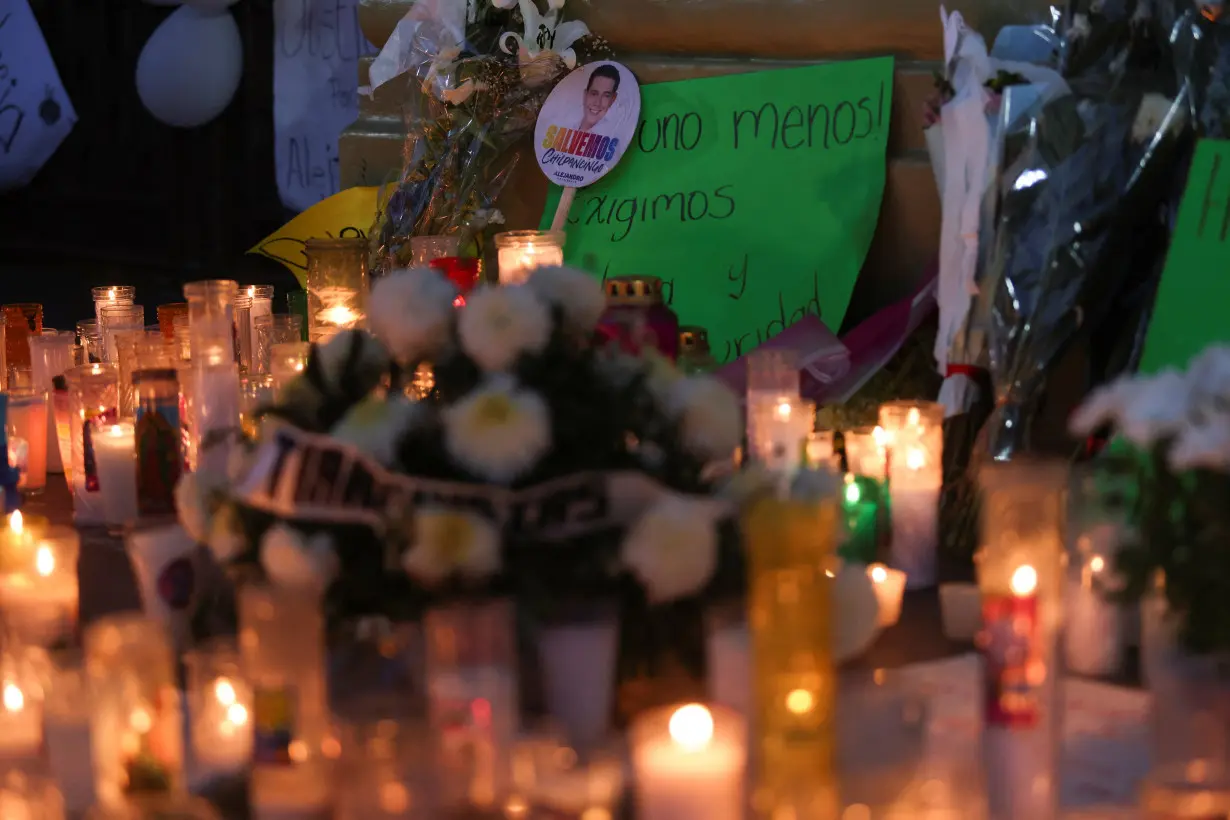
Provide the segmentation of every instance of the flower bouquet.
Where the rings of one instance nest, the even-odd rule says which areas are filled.
[[[652,355],[633,356],[595,344],[594,330],[606,303],[598,279],[574,269],[539,268],[524,286],[479,287],[457,308],[454,286],[430,269],[399,270],[376,282],[371,295],[370,331],[344,331],[313,351],[305,373],[287,385],[265,418],[261,440],[232,454],[228,475],[199,473],[183,478],[177,497],[182,522],[232,573],[285,585],[315,584],[325,588],[324,604],[331,623],[377,615],[395,621],[415,620],[435,606],[510,596],[538,622],[558,618],[577,602],[605,600],[618,605],[625,642],[665,652],[694,635],[695,644],[674,654],[700,653],[700,636],[679,626],[680,612],[697,616],[702,595],[742,593],[742,558],[732,505],[715,493],[711,465],[729,458],[742,438],[741,412],[735,396],[713,376],[680,374],[670,362]],[[407,379],[424,362],[434,367],[434,385],[421,401],[407,397]]]
[[[432,251],[433,256],[455,255],[459,247],[481,257],[481,235],[486,226],[504,221],[494,205],[516,162],[515,143],[532,131],[542,104],[556,83],[579,63],[610,54],[610,49],[581,22],[563,20],[565,0],[550,0],[544,14],[534,0],[419,0],[404,19],[376,62],[392,64],[412,78],[406,105],[408,139],[404,171],[381,216],[374,249],[373,271],[412,263],[411,237],[450,237],[451,252]],[[424,265],[430,258],[413,260]]]

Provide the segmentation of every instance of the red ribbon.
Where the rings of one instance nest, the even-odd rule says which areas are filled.
[[[948,364],[946,367],[946,378],[956,375],[964,375],[971,379],[976,379],[982,374],[986,372],[984,368],[969,364]]]

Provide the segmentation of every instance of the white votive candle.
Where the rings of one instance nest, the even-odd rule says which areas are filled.
[[[943,633],[949,640],[962,642],[973,641],[982,625],[981,593],[977,585],[972,583],[948,583],[940,585],[939,590]]]
[[[136,518],[138,514],[134,425],[129,421],[97,428],[92,438],[96,471],[99,489],[98,495],[105,525],[121,525]]]
[[[900,617],[903,595],[907,582],[907,574],[901,571],[889,568],[882,564],[877,563],[867,566],[867,573],[873,584],[879,608],[878,624],[883,627],[895,625]]]
[[[534,269],[541,267],[559,266],[563,264],[563,233],[547,231],[513,231],[495,235],[495,243],[498,250],[498,271],[500,284],[519,284],[527,280]]]
[[[1108,675],[1119,671],[1122,665],[1124,645],[1124,618],[1122,608],[1117,604],[1106,599],[1098,587],[1097,580],[1109,569],[1107,560],[1099,555],[1093,555],[1081,566],[1076,574],[1070,574],[1066,583],[1064,607],[1065,620],[1064,647],[1066,668],[1074,673],[1093,676]]]
[[[639,717],[631,731],[632,754],[638,815],[641,820],[741,820],[745,816],[744,789],[747,753],[746,724],[743,718],[732,711],[721,707],[708,708],[697,703],[657,710]]]
[[[49,770],[63,796],[66,814],[71,817],[82,816],[95,802],[94,775],[91,757],[91,742],[90,725],[91,701],[82,670],[78,668],[55,670],[44,704],[44,749]]]
[[[8,626],[24,645],[50,647],[59,642],[72,639],[75,635],[78,606],[78,585],[75,566],[61,566],[53,546],[41,543],[35,550],[35,567],[31,570],[0,575],[0,610]]]
[[[892,528],[891,556],[893,565],[906,573],[906,589],[920,589],[933,587],[937,579],[937,554],[940,484],[937,478],[933,486],[912,488],[895,482],[890,483],[890,504]]]
[[[212,773],[224,774],[238,771],[247,766],[251,759],[253,746],[253,735],[246,689],[227,677],[218,677],[207,687],[209,691],[198,694],[199,714],[193,714],[192,745],[196,762]]]
[[[0,760],[9,760],[38,757],[43,740],[41,704],[34,701],[30,693],[17,681],[10,679],[0,679]]]

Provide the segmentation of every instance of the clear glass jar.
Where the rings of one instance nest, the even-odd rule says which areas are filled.
[[[306,367],[310,356],[311,344],[301,342],[295,343],[277,343],[271,347],[270,364],[270,374],[273,379],[273,387],[275,394],[279,394],[286,385],[301,374]]]
[[[79,321],[76,326],[77,332],[78,345],[83,349],[86,360],[78,363],[80,364],[99,363],[103,361],[103,350],[101,333],[98,321]]]
[[[7,369],[18,367],[29,367],[31,362],[28,341],[30,336],[41,335],[43,328],[43,305],[35,303],[16,303],[2,306],[6,319],[5,343],[6,351],[5,357]]]
[[[415,267],[426,266],[438,258],[457,257],[460,249],[460,237],[455,235],[437,235],[433,236],[414,236],[410,238],[411,256],[410,264]]]
[[[1063,591],[1062,575],[1064,496],[1067,486],[1066,464],[1024,462],[984,464],[979,473],[982,502],[982,553],[977,566],[984,625],[978,645],[982,648],[985,697],[983,743],[986,760],[987,791],[991,817],[1019,820],[1056,816],[1058,807],[1061,716],[1059,650]]]
[[[566,237],[563,231],[520,230],[496,234],[494,240],[498,255],[499,280],[501,284],[517,284],[526,281],[533,269],[563,265],[563,249]]]
[[[45,330],[40,336],[30,336],[31,364],[34,386],[54,394],[54,379],[75,365],[74,358],[75,334],[69,331]],[[51,406],[48,413],[47,470],[56,473],[64,472],[62,454],[60,450],[56,416]],[[63,439],[67,444],[68,438],[67,425],[63,432]]]
[[[430,776],[422,773],[431,770],[428,739],[420,728],[395,720],[381,719],[346,724],[342,731],[342,752],[337,811],[338,820],[410,820],[414,818],[426,819],[438,817],[431,799]]]
[[[153,333],[142,329],[117,331],[113,335],[115,357],[114,361],[117,366],[119,399],[119,414],[121,419],[133,419],[134,415],[133,373],[144,350],[152,345],[160,346],[164,344],[160,333]]]
[[[20,770],[6,772],[0,780],[0,816],[17,820],[62,820],[65,816],[65,802],[61,793],[55,782],[48,778]]]
[[[254,339],[252,335],[251,316],[252,298],[244,294],[235,296],[233,309],[236,356],[242,372],[250,372],[252,365]]]
[[[101,309],[106,306],[115,305],[131,305],[135,303],[135,287],[123,285],[112,285],[92,288],[92,294],[95,310],[95,320],[100,328],[102,326]]]
[[[307,309],[309,341],[316,343],[325,342],[340,330],[364,327],[366,322],[367,298],[369,284],[367,240],[361,237],[336,239],[309,239],[306,246],[307,266]]]
[[[196,470],[197,456],[197,439],[195,427],[194,372],[191,361],[181,360],[176,367],[179,390],[179,415],[181,431],[181,446],[184,459],[184,470],[190,472]]]
[[[247,584],[239,590],[240,647],[245,675],[253,690],[254,743],[249,801],[256,816],[294,810],[311,817],[333,805],[326,750],[332,739],[325,681],[324,636],[320,589],[308,587],[279,587]]]
[[[238,284],[232,280],[203,280],[184,284],[184,295],[188,304],[190,348],[190,357],[195,361],[209,360],[211,364],[221,363],[227,358],[224,351],[230,351],[229,361],[236,361],[236,340],[234,316],[234,304],[238,291]]]
[[[132,378],[134,396],[138,507],[141,516],[171,515],[175,513],[174,492],[183,467],[182,439],[183,434],[180,422],[179,382],[171,347],[159,338],[159,345],[141,354]]]
[[[116,334],[122,331],[145,331],[144,306],[129,304],[107,304],[100,308],[100,332],[102,340],[102,353],[103,361],[115,363],[119,361],[116,346]]]
[[[75,522],[83,524],[105,524],[103,502],[100,493],[94,439],[103,428],[113,425],[118,421],[118,374],[116,364],[96,363],[76,367],[64,373],[69,391],[70,430],[72,454],[72,482]]]
[[[260,440],[261,422],[260,411],[272,405],[275,393],[273,376],[267,375],[259,376],[253,375],[241,379],[240,390],[241,396],[240,409],[241,425],[245,436],[254,440]]]
[[[301,337],[299,341],[309,342],[308,295],[306,290],[293,290],[287,293],[287,310],[289,314],[300,318]]]
[[[9,550],[6,556],[6,572],[0,574],[0,607],[7,629],[7,635],[25,646],[50,648],[58,644],[70,644],[75,641],[79,598],[77,563],[80,550],[80,537],[73,527],[55,525],[37,537],[31,549],[20,551]]]
[[[44,747],[49,770],[62,792],[65,810],[70,817],[81,817],[95,802],[94,770],[88,751],[91,745],[90,724],[93,707],[93,694],[83,667],[80,653],[75,651],[57,656],[49,681],[44,702]]]
[[[258,374],[271,374],[271,358],[274,345],[300,343],[302,338],[302,318],[296,315],[282,314],[267,314],[254,319],[254,371]]]
[[[940,496],[942,487],[943,407],[937,403],[905,400],[884,403],[879,410],[879,427],[883,432],[888,455],[889,507],[892,526],[892,564],[906,573],[908,589],[930,588],[937,583],[937,562]]]
[[[263,317],[273,315],[273,302],[275,294],[274,285],[241,285],[240,294],[248,297],[251,301],[249,314],[250,330],[255,352],[257,320]]]
[[[195,762],[210,773],[220,775],[231,774],[245,770],[251,761],[253,746],[252,714],[253,696],[242,670],[241,658],[235,643],[219,640],[185,654],[186,694],[189,717],[189,730]]]
[[[429,723],[436,737],[441,809],[447,811],[460,808],[491,809],[502,805],[511,785],[508,763],[514,743],[519,713],[515,628],[515,606],[511,600],[498,599],[429,609],[424,619]]]
[[[86,630],[83,639],[86,669],[95,698],[91,732],[97,798],[101,808],[121,810],[130,799],[183,792],[183,725],[174,651],[162,624],[142,616],[128,614],[103,617]]]

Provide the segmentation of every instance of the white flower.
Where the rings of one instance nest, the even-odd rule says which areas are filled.
[[[507,484],[530,470],[550,447],[552,438],[550,412],[542,398],[532,391],[520,389],[510,377],[492,377],[444,412],[445,442],[451,455],[468,470],[490,481]]]
[[[226,563],[241,553],[247,547],[247,539],[240,522],[238,514],[231,504],[223,504],[211,519],[207,543],[215,558],[221,563]]]
[[[588,334],[594,329],[606,308],[606,297],[601,284],[595,277],[575,268],[561,266],[537,268],[531,274],[527,283],[531,290],[545,303],[557,306],[562,310],[564,320],[573,330]]]
[[[468,511],[427,508],[416,510],[414,520],[414,544],[402,557],[402,565],[406,573],[429,586],[437,585],[455,573],[469,580],[481,580],[498,572],[501,566],[499,533],[487,519]]]
[[[1182,431],[1168,453],[1168,461],[1171,468],[1177,472],[1200,468],[1215,470],[1224,470],[1230,466],[1230,418],[1222,416],[1203,424],[1189,424]]]
[[[1078,41],[1086,38],[1090,35],[1092,30],[1088,17],[1084,14],[1079,13],[1074,15],[1070,26],[1066,34],[1066,38],[1072,42]]]
[[[595,360],[595,371],[599,377],[616,389],[622,390],[628,387],[637,376],[643,372],[644,364],[640,358],[626,353],[621,350],[615,345],[609,345],[599,350]]]
[[[1142,96],[1132,128],[1131,137],[1134,142],[1143,143],[1152,140],[1155,134],[1166,125],[1167,117],[1171,117],[1169,127],[1172,131],[1180,129],[1185,119],[1185,115],[1181,107],[1174,106],[1173,101],[1160,93],[1150,92]]]
[[[588,27],[581,21],[559,22],[564,0],[549,0],[549,10],[545,15],[540,12],[534,0],[491,0],[497,8],[507,9],[517,5],[521,10],[524,23],[524,35],[505,31],[499,38],[501,49],[507,54],[513,54],[512,45],[516,45],[519,64],[522,70],[522,79],[530,86],[548,78],[550,74],[537,70],[545,63],[553,63],[558,59],[570,70],[577,66],[577,57],[572,47],[578,41],[590,34]]]
[[[1161,438],[1178,432],[1186,425],[1189,406],[1190,388],[1186,378],[1175,370],[1164,370],[1151,377],[1122,378],[1093,392],[1071,417],[1069,427],[1075,435],[1086,435],[1110,422],[1128,440],[1139,446],[1148,447]]]
[[[371,395],[351,407],[330,433],[333,438],[354,447],[387,468],[396,464],[398,445],[407,430],[411,428],[424,410],[421,404],[411,401],[402,394],[391,394],[387,397]]]
[[[209,530],[209,512],[207,506],[207,494],[203,489],[199,474],[195,472],[183,472],[180,477],[175,488],[174,497],[178,520],[190,537],[197,543],[207,543]]]
[[[496,287],[480,287],[469,295],[458,319],[458,333],[463,350],[486,372],[503,372],[525,353],[539,353],[545,348],[550,338],[551,324],[547,308],[528,287],[519,285]]]
[[[332,579],[337,569],[337,560],[332,548],[332,540],[326,533],[320,533],[306,540],[300,532],[287,526],[279,524],[270,528],[263,537],[260,549],[260,560],[266,574],[273,583],[284,586],[327,585]]]
[[[671,395],[684,379],[684,375],[671,360],[653,348],[645,348],[638,357],[642,366],[647,389],[660,404],[669,405]]]
[[[428,358],[442,349],[448,342],[454,314],[453,302],[458,293],[454,285],[434,270],[426,267],[392,272],[374,283],[370,297],[369,322],[373,332],[384,342],[395,357],[402,362],[413,362]]]
[[[742,412],[737,399],[727,386],[712,376],[696,375],[677,380],[670,388],[667,401],[668,412],[679,420],[683,445],[692,453],[704,459],[728,458],[739,445],[743,429]]]
[[[472,231],[477,232],[481,231],[491,225],[501,225],[505,223],[505,217],[499,209],[493,208],[482,208],[474,211],[472,215],[468,226]]]
[[[1222,345],[1215,345],[1207,348],[1191,361],[1188,371],[1188,377],[1191,387],[1190,411],[1189,415],[1196,423],[1200,423],[1213,416],[1226,414],[1230,409],[1230,346]]]
[[[326,386],[331,389],[337,389],[346,379],[357,385],[365,392],[375,386],[388,368],[390,362],[388,352],[382,344],[370,334],[362,330],[341,330],[323,345],[317,346],[313,352],[319,361],[319,368]]]
[[[671,495],[659,501],[647,510],[628,532],[622,546],[621,560],[641,581],[651,602],[663,603],[697,592],[710,580],[717,566],[717,534],[714,525],[714,502]]]
[[[732,501],[739,507],[743,507],[765,495],[775,493],[780,483],[780,476],[775,472],[769,470],[758,462],[753,462],[732,473],[721,485],[720,495]]]

